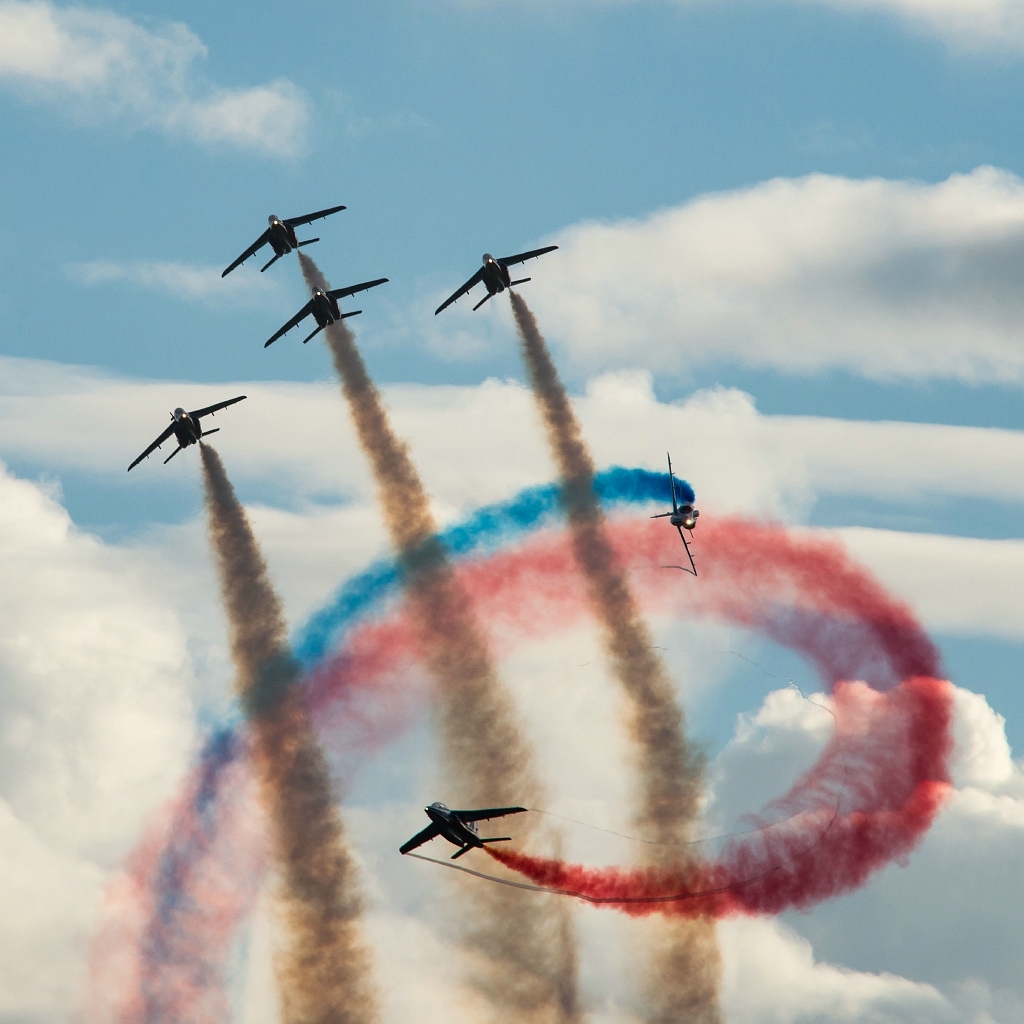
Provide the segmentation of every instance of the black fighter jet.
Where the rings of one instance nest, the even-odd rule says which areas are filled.
[[[387,277],[343,288],[325,291],[318,288],[314,290],[311,300],[264,344],[265,348],[289,331],[311,313],[315,318],[319,326],[303,340],[304,344],[329,325],[339,320],[359,314],[361,310],[342,313],[337,300],[388,282]]]
[[[400,847],[400,853],[404,855],[437,836],[441,836],[461,849],[450,859],[456,859],[473,848],[483,848],[484,844],[510,840],[510,837],[479,838],[476,822],[523,812],[529,809],[522,807],[493,808],[477,810],[451,810],[444,803],[436,802],[423,809],[431,820],[431,824]]]
[[[486,253],[482,258],[482,267],[456,292],[441,304],[435,312],[435,316],[482,281],[487,289],[488,294],[473,307],[474,311],[494,295],[511,287],[532,280],[529,277],[511,281],[508,267],[540,256],[559,248],[553,245],[535,250],[497,259]]]
[[[683,533],[684,528],[690,533],[692,540],[692,532],[700,513],[692,504],[685,502],[678,504],[676,495],[674,475],[669,454],[668,461],[673,511],[654,515],[650,518],[670,517],[670,523],[677,528],[690,562],[690,569],[683,566],[665,566],[678,569],[697,575],[693,558],[687,540]]]
[[[269,227],[248,249],[222,272],[223,278],[268,242],[274,250],[275,256],[261,269],[262,273],[281,257],[300,247],[319,241],[319,237],[298,242],[294,228],[346,209],[343,205],[311,213],[304,216],[282,220],[273,214],[268,217]]]
[[[200,419],[243,400],[248,396],[240,396],[196,411],[187,412],[182,408],[177,408],[171,414],[171,422],[153,443],[128,467],[128,472],[174,435],[178,445],[168,458],[164,460],[164,465],[171,460],[178,452],[212,433],[217,432],[220,428],[205,431],[201,428]]]

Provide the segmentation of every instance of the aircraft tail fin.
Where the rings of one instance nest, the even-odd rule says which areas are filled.
[[[514,286],[531,281],[532,280],[531,276],[526,278],[520,279],[510,282],[510,287]]]
[[[473,311],[476,311],[478,309],[487,301],[493,296],[489,293],[473,307]]]
[[[261,273],[265,271],[272,265],[280,258],[280,254],[275,254],[273,258],[266,264],[261,268]]]
[[[201,437],[205,437],[213,433],[218,432],[222,428],[214,428],[214,429],[202,431]]]
[[[499,842],[504,841],[511,841],[511,837],[495,837],[491,838],[484,838],[479,840],[482,844]]]
[[[184,449],[179,445],[164,462],[165,465],[179,452]]]
[[[303,340],[303,344],[305,344],[314,337],[322,330],[324,329],[323,326],[318,326],[315,330],[304,339]]]
[[[319,241],[320,239],[319,237],[310,239],[298,242],[296,248],[312,244]]]

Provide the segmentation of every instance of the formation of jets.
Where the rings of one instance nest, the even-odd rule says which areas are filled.
[[[424,808],[431,823],[399,848],[403,856],[440,836],[459,849],[450,859],[455,860],[474,849],[483,849],[486,844],[508,841],[511,837],[505,836],[481,838],[477,822],[526,812],[527,808],[517,806],[454,811],[439,801]],[[558,246],[552,245],[499,258],[484,253],[481,268],[437,308],[435,316],[482,283],[487,292],[474,307],[474,312],[495,295],[532,280],[528,277],[512,280],[509,268],[556,250]],[[261,274],[283,256],[321,239],[315,238],[299,241],[295,229],[346,209],[342,204],[298,217],[281,219],[272,214],[268,219],[268,229],[222,272],[224,278],[265,245],[270,245],[275,255],[261,269]],[[361,310],[342,312],[338,301],[388,282],[386,277],[332,290],[315,288],[309,301],[286,323],[264,343],[268,347],[312,314],[318,326],[303,341],[304,345],[325,327],[358,314]],[[178,407],[171,414],[171,422],[162,432],[128,467],[129,471],[149,456],[173,436],[177,446],[163,462],[168,463],[178,452],[217,431],[203,429],[202,419],[244,400],[247,396],[242,395],[193,411]],[[651,518],[667,518],[678,531],[689,561],[689,566],[671,566],[697,575],[696,568],[684,530],[691,536],[700,512],[691,503],[677,500],[676,483],[669,454],[668,463],[672,509]]]
[[[221,276],[225,277],[266,245],[272,248],[274,255],[261,269],[261,274],[283,256],[318,241],[319,237],[299,241],[295,229],[347,209],[342,204],[300,216],[282,219],[274,215],[268,216],[268,228],[223,271]],[[380,278],[345,287],[331,290],[315,288],[309,301],[263,344],[265,349],[312,314],[317,328],[303,339],[304,345],[325,328],[344,319],[360,314],[362,310],[342,311],[338,301],[388,282],[388,278]],[[487,293],[472,309],[477,309],[492,296],[531,279],[527,277],[512,281],[508,268],[557,249],[555,245],[496,259],[488,253],[484,255],[481,268],[456,292],[436,310],[435,315],[480,283],[485,285]],[[204,431],[199,424],[200,418],[242,400],[245,395],[220,404],[189,413],[179,406],[171,415],[171,423],[157,439],[128,467],[129,471],[174,435],[179,444],[166,460],[165,464],[181,450],[215,431]]]

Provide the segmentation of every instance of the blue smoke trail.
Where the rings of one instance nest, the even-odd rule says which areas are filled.
[[[163,853],[160,868],[158,911],[145,940],[158,960],[174,960],[174,922],[179,913],[188,908],[187,885],[188,866],[213,843],[219,826],[218,806],[227,768],[242,756],[241,726],[237,721],[218,730],[209,738],[199,759],[200,783],[190,812],[202,823],[199,833],[178,836]],[[299,631],[292,648],[307,670],[314,668],[359,620],[401,593],[402,569],[394,559],[381,559],[344,583],[325,606],[316,612]],[[440,538],[454,557],[462,557],[489,552],[555,520],[559,513],[559,485],[551,484],[525,489],[507,501],[482,507],[461,523],[442,531]],[[668,501],[669,474],[613,466],[595,477],[594,488],[603,504],[609,507]],[[695,494],[688,483],[677,479],[677,492],[684,501],[692,502]]]
[[[299,631],[294,643],[294,652],[308,670],[320,661],[358,619],[378,608],[399,592],[402,578],[401,567],[391,559],[376,562],[343,585],[325,607],[315,613]],[[439,537],[453,556],[460,557],[488,552],[554,520],[560,511],[560,487],[556,483],[524,489],[509,500],[480,508],[466,520],[443,531]],[[594,490],[605,506],[625,505],[666,500],[669,490],[669,474],[613,466],[594,477]],[[677,492],[684,501],[694,502],[693,488],[685,480],[677,480]]]

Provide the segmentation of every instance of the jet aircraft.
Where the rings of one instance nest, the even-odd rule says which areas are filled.
[[[337,300],[388,282],[387,277],[343,288],[325,291],[319,288],[315,289],[311,300],[264,344],[265,348],[296,326],[299,322],[312,313],[319,326],[303,340],[304,344],[329,325],[342,319],[360,314],[361,310],[342,313]]]
[[[241,264],[264,245],[270,243],[276,255],[261,269],[261,273],[269,268],[276,260],[298,248],[319,241],[319,237],[298,242],[294,228],[346,209],[343,205],[311,213],[304,216],[281,220],[275,214],[268,217],[269,227],[249,248],[222,272],[222,278]]]
[[[512,837],[479,838],[476,822],[523,812],[529,809],[522,807],[493,808],[477,810],[451,810],[443,803],[435,802],[424,809],[432,823],[400,847],[400,853],[404,855],[437,836],[441,836],[460,849],[450,859],[455,860],[473,848],[482,848],[485,844],[508,840]]]
[[[540,256],[559,248],[553,245],[507,257],[495,258],[489,254],[484,254],[482,258],[482,267],[458,290],[440,305],[435,312],[436,315],[469,291],[477,284],[483,282],[487,289],[487,294],[473,307],[474,311],[496,294],[514,286],[530,281],[529,277],[511,281],[508,267]]]
[[[164,460],[164,465],[181,450],[220,429],[203,430],[200,422],[201,418],[244,400],[247,396],[243,395],[202,409],[189,412],[180,407],[175,409],[171,416],[171,422],[152,444],[128,466],[128,472],[159,447],[174,434],[178,445],[168,458]]]
[[[658,518],[669,517],[671,524],[677,528],[690,562],[690,570],[683,566],[666,566],[689,572],[696,576],[697,574],[693,558],[687,540],[683,533],[684,528],[690,533],[692,540],[692,532],[700,513],[693,505],[687,502],[678,505],[676,495],[674,475],[672,469],[670,454],[668,460],[672,502],[672,511],[658,514],[650,518]]]

